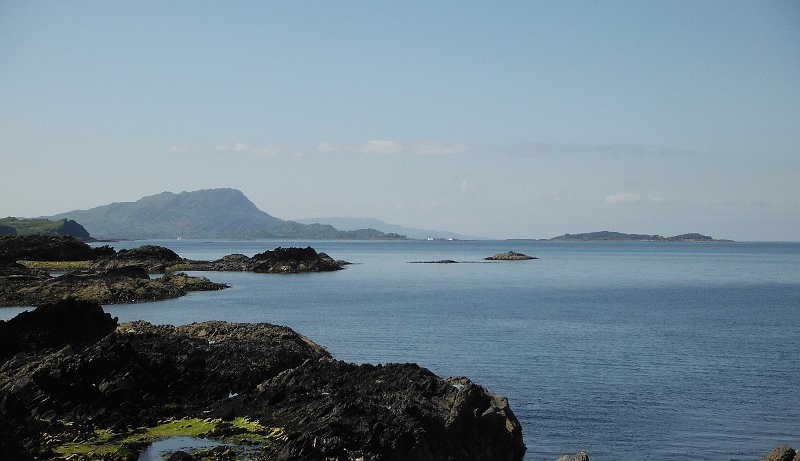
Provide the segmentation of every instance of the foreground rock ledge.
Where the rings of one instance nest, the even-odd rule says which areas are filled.
[[[139,427],[153,426],[168,418],[223,418],[246,417],[266,427],[279,428],[282,435],[266,453],[266,459],[463,460],[521,460],[525,450],[520,425],[505,399],[462,377],[444,379],[414,364],[356,365],[333,360],[327,351],[288,328],[265,324],[207,322],[178,327],[156,326],[142,321],[118,325],[98,304],[65,300],[0,323],[0,459],[46,459],[59,456],[65,443],[92,439],[97,429],[111,429],[118,434]],[[108,453],[103,459],[124,459]]]

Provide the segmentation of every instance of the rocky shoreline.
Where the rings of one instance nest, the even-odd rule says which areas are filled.
[[[224,436],[236,432],[261,444],[259,459],[468,460],[521,460],[525,449],[520,425],[505,399],[462,377],[444,379],[415,364],[357,365],[334,360],[326,350],[288,328],[265,324],[238,324],[222,322],[205,322],[179,327],[153,325],[142,321],[119,324],[94,303],[69,300],[37,308],[0,324],[0,459],[39,459],[112,460],[135,459],[147,443],[136,438],[150,428],[161,427],[175,421],[207,422],[216,428],[203,436]],[[257,429],[232,430],[236,422],[246,421]]]
[[[147,245],[134,249],[117,251],[107,246],[95,248],[69,237],[31,235],[27,236],[0,236],[0,306],[37,306],[69,298],[108,304],[132,303],[176,298],[193,291],[211,291],[227,288],[228,284],[216,283],[205,277],[187,275],[184,271],[246,271],[262,273],[293,273],[342,270],[348,263],[334,260],[325,253],[318,253],[312,248],[277,248],[249,257],[240,254],[228,255],[216,261],[198,261],[182,258],[170,249],[153,245]],[[151,278],[150,273],[166,274],[162,277]],[[57,276],[50,275],[50,271],[67,273]]]

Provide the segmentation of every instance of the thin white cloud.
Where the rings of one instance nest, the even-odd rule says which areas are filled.
[[[605,197],[605,202],[612,204],[623,204],[636,203],[642,201],[642,196],[634,193],[628,192],[621,192],[615,194],[609,195]]]
[[[339,145],[326,142],[322,142],[324,143],[320,143],[317,147],[317,151],[322,153],[326,153],[337,152],[341,150],[341,146]]]
[[[509,152],[524,155],[534,156],[551,155],[564,155],[587,154],[641,156],[646,155],[663,155],[678,156],[693,155],[695,152],[691,150],[677,149],[651,149],[639,144],[626,144],[622,143],[608,144],[597,144],[593,145],[576,143],[529,143],[517,145],[508,149]]]
[[[404,145],[398,142],[389,140],[372,140],[374,141],[369,141],[363,144],[356,149],[356,152],[371,154],[395,154],[402,153],[405,149]]]
[[[622,192],[610,195],[605,197],[605,202],[611,204],[630,204],[647,202],[646,203],[658,204],[663,202],[662,198],[654,196],[650,196],[644,197],[638,194],[630,192]]]
[[[462,153],[467,151],[468,147],[464,144],[460,143],[450,144],[446,144],[438,142],[424,142],[414,145],[413,152],[418,155],[453,155]]]
[[[169,154],[170,153],[177,154],[182,154],[187,152],[189,151],[185,148],[177,146],[173,146],[168,149]]]
[[[219,152],[228,152],[241,153],[260,156],[277,155],[283,153],[284,149],[280,146],[269,144],[261,146],[251,146],[250,144],[243,142],[238,142],[232,145],[216,145],[215,150]]]
[[[321,153],[332,153],[339,152],[365,154],[374,154],[381,155],[402,153],[406,151],[405,145],[399,142],[388,140],[371,140],[358,145],[345,146],[327,142],[319,143],[316,150]]]
[[[476,190],[474,186],[467,181],[466,180],[462,180],[460,187],[461,191],[466,193],[473,192]]]

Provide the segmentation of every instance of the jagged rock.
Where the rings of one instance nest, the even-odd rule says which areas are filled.
[[[285,249],[280,247],[257,254],[250,258],[244,255],[238,254],[229,255],[213,262],[195,261],[186,261],[184,266],[189,270],[222,271],[245,271],[261,273],[293,273],[334,271],[343,269],[349,262],[334,260],[324,252],[318,252],[309,246],[305,248],[290,247]]]
[[[485,260],[526,260],[537,259],[539,258],[529,256],[524,254],[511,251],[508,252],[499,254],[485,258]]]
[[[267,324],[238,324],[222,322],[203,322],[180,327],[152,325],[142,321],[122,324],[106,335],[102,328],[73,340],[42,344],[36,335],[16,336],[26,352],[0,357],[0,459],[52,458],[62,442],[90,438],[96,429],[111,429],[118,433],[134,428],[152,426],[166,418],[192,417],[219,418],[247,417],[267,427],[282,427],[286,436],[277,441],[268,459],[350,459],[459,460],[482,459],[521,460],[525,450],[520,427],[505,398],[494,395],[465,378],[443,379],[416,365],[355,365],[333,360],[324,349],[290,329]],[[109,319],[97,317],[99,306],[72,302],[71,309],[95,320],[89,323],[108,328]],[[36,321],[55,326],[66,308],[37,310]],[[33,319],[8,321],[16,331],[32,327]]]
[[[278,248],[249,257],[240,254],[228,255],[215,262],[186,260],[168,248],[152,245],[117,252],[107,246],[93,249],[84,243],[75,241],[72,237],[36,236],[0,237],[0,306],[35,306],[71,297],[84,300],[91,300],[106,304],[129,303],[167,299],[182,296],[191,291],[206,291],[223,289],[229,285],[211,282],[205,277],[188,276],[184,273],[170,274],[151,280],[148,273],[165,272],[176,269],[206,271],[246,271],[268,273],[288,273],[333,271],[343,269],[347,262],[334,260],[325,253],[319,253],[312,248]],[[59,277],[53,277],[43,270],[32,271],[16,262],[22,259],[52,261],[89,261],[88,270],[74,271]]]
[[[132,249],[124,249],[112,255],[102,258],[91,265],[92,269],[103,270],[114,269],[129,266],[140,266],[145,268],[149,272],[153,273],[164,272],[170,267],[183,261],[181,257],[173,251],[165,247],[154,245],[147,245]]]
[[[276,450],[275,458],[281,460],[302,459],[352,459],[359,456],[369,459],[437,460],[468,460],[472,459],[511,460],[521,459],[525,451],[520,425],[504,398],[493,394],[465,378],[443,379],[416,364],[357,365],[334,361],[318,361],[290,370],[259,386],[258,403],[277,410],[279,416],[272,424],[285,427],[289,440]]]
[[[3,259],[11,260],[52,261],[83,261],[94,260],[101,256],[112,254],[114,250],[107,246],[92,248],[88,244],[81,242],[70,236],[26,235],[0,236],[0,254],[4,254]]]
[[[586,451],[583,450],[578,453],[570,455],[565,455],[557,460],[555,461],[589,461],[589,459],[588,455]]]
[[[57,349],[69,344],[81,344],[97,341],[113,331],[117,325],[117,320],[112,318],[98,304],[75,300],[63,300],[53,304],[48,304],[31,311],[21,313],[9,321],[0,321],[0,360],[10,357],[21,352],[27,354],[46,349]]]
[[[792,461],[797,460],[797,454],[793,448],[789,446],[782,446],[774,449],[760,460],[763,461]]]

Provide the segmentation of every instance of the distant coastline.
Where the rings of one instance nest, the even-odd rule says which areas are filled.
[[[655,234],[633,234],[609,231],[592,232],[573,234],[565,234],[547,239],[508,239],[519,241],[531,240],[548,241],[582,241],[587,242],[594,241],[617,241],[640,242],[733,242],[733,240],[723,239],[716,239],[710,236],[697,233],[691,233],[683,234],[667,237]]]

